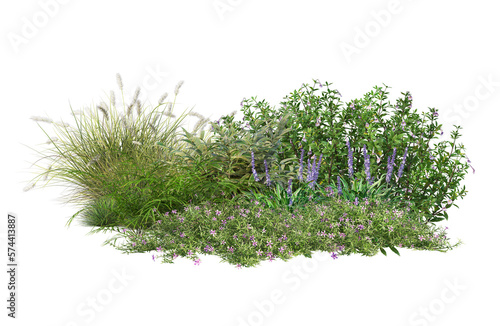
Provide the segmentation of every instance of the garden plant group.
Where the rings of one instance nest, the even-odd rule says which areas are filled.
[[[117,74],[119,97],[112,91],[105,101],[84,110],[71,110],[74,120],[71,124],[44,117],[33,117],[49,139],[39,152],[41,158],[35,163],[41,170],[25,190],[41,185],[64,185],[68,191],[65,200],[78,206],[78,211],[68,220],[68,225],[75,219],[92,228],[92,232],[114,232],[106,243],[126,253],[150,253],[152,260],[172,263],[177,257],[185,257],[200,265],[202,255],[215,255],[238,268],[256,266],[263,260],[288,259],[301,255],[309,257],[316,251],[328,251],[334,260],[341,255],[358,254],[372,256],[390,250],[399,255],[398,247],[446,252],[462,243],[451,244],[439,222],[448,218],[447,210],[468,192],[460,184],[471,167],[463,145],[458,143],[460,125],[450,133],[451,140],[446,140],[436,108],[422,114],[412,107],[413,98],[407,91],[392,104],[388,99],[388,87],[375,87],[361,98],[343,102],[341,94],[328,83],[314,80],[312,85],[305,84],[285,97],[277,110],[264,100],[244,99],[241,103],[245,121],[234,121],[236,111],[213,122],[196,112],[185,112],[178,118],[172,113],[182,82],[177,85],[171,97],[164,93],[156,105],[145,105],[140,99],[139,88],[130,102],[124,99],[122,78]],[[191,132],[179,125],[188,114],[200,119]],[[44,123],[52,125],[55,136],[50,136],[43,127]]]

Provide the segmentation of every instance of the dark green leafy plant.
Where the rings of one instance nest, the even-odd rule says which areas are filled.
[[[284,117],[278,122],[269,120],[258,132],[251,133],[241,127],[242,122],[234,122],[234,114],[221,117],[217,122],[211,122],[213,135],[206,141],[201,137],[196,136],[188,132],[183,128],[185,137],[183,141],[189,144],[185,149],[175,153],[187,164],[202,172],[202,178],[218,184],[222,192],[233,195],[240,195],[249,189],[256,190],[263,189],[262,183],[256,183],[250,180],[252,176],[251,163],[251,152],[255,153],[257,169],[263,170],[263,161],[274,162],[277,151],[280,145],[280,139],[291,130],[285,128],[288,117]],[[295,159],[283,159],[275,181],[282,184],[286,183],[286,177],[290,175],[292,170],[286,171],[286,165],[292,163]]]
[[[437,123],[438,111],[433,108],[421,115],[412,109],[412,97],[408,91],[393,104],[388,101],[388,87],[376,87],[362,98],[343,103],[339,90],[329,88],[331,84],[315,81],[313,86],[306,85],[286,96],[278,110],[272,109],[266,101],[258,101],[254,98],[243,100],[244,117],[255,131],[260,127],[258,118],[279,117],[286,113],[294,113],[286,126],[293,130],[283,137],[277,159],[299,157],[301,148],[308,150],[308,154],[323,154],[323,164],[319,173],[319,180],[324,180],[331,185],[338,175],[343,176],[347,174],[348,166],[345,157],[347,152],[346,141],[350,140],[356,158],[353,163],[356,171],[355,178],[362,180],[364,176],[361,149],[365,145],[370,156],[372,175],[381,175],[387,172],[387,162],[395,148],[398,155],[395,165],[400,166],[402,154],[407,150],[407,157],[402,176],[391,180],[390,186],[401,195],[403,199],[411,201],[413,207],[423,213],[428,222],[435,222],[448,217],[444,210],[452,205],[459,198],[463,198],[467,191],[459,186],[469,167],[463,144],[457,144],[459,126],[451,133],[452,141],[441,141],[433,146],[433,142],[443,134],[442,125]],[[254,114],[251,109],[260,110]]]

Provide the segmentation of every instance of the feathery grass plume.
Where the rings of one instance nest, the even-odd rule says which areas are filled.
[[[67,128],[71,128],[71,125],[65,122],[62,121],[60,122],[53,123],[59,126]]]
[[[83,111],[81,110],[76,110],[72,112],[72,115],[75,117],[79,115],[82,115],[83,113]]]
[[[156,113],[154,118],[153,119],[152,124],[155,125],[157,124],[159,117],[160,119],[160,114],[158,113]]]
[[[174,94],[177,96],[180,88],[183,84],[185,82],[182,80],[180,81],[179,81],[175,88]]]
[[[44,143],[47,144],[51,144],[57,142],[59,139],[56,137],[52,138],[50,138]]]
[[[112,107],[115,107],[116,105],[115,94],[112,89],[110,92],[110,102]]]
[[[35,121],[40,122],[53,123],[53,120],[49,118],[45,117],[36,116],[32,116],[31,119]]]
[[[134,94],[133,100],[132,100],[134,104],[135,104],[135,103],[138,99],[141,91],[140,87],[137,87],[137,88]]]
[[[34,183],[29,184],[23,188],[23,192],[27,192],[31,190],[35,187],[36,183],[37,182],[32,182]]]
[[[204,119],[206,118],[202,115],[196,112],[191,112],[189,113],[188,114],[188,115],[198,117],[198,118],[203,120]]]
[[[101,157],[101,156],[102,155],[98,154],[92,158],[87,164],[87,167],[91,165],[96,163]]]
[[[237,111],[235,110],[231,112],[230,115],[232,116],[236,115]]]
[[[197,131],[198,129],[202,129],[206,124],[209,120],[209,118],[207,118],[205,119],[199,120],[195,126],[194,127],[194,131]]]
[[[137,141],[132,141],[132,144],[137,145],[142,145],[142,143]]]
[[[168,94],[166,91],[159,99],[158,104],[163,104],[165,99],[167,98]]]
[[[100,105],[104,107],[108,112],[109,110],[109,108],[106,102],[102,101],[101,101]]]
[[[123,85],[121,76],[118,72],[116,75],[116,77],[117,83],[120,90],[123,91]]]
[[[129,124],[129,120],[128,119],[125,115],[121,114],[120,117],[120,121],[124,130],[126,131],[130,128]]]
[[[171,102],[169,102],[167,106],[167,115],[170,115],[172,111],[172,108],[173,106]]]
[[[45,174],[43,178],[43,181],[46,181],[48,177],[48,175],[52,169],[52,165],[49,165],[48,169],[47,167],[47,172]]]
[[[102,105],[98,105],[97,108],[97,109],[101,111],[106,119],[107,120],[109,120],[109,116],[108,112]]]
[[[140,100],[138,99],[136,103],[136,111],[138,116],[141,115],[142,111],[142,104]]]

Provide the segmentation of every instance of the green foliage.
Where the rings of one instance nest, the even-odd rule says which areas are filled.
[[[50,147],[41,153],[41,160],[48,163],[34,181],[65,185],[71,190],[67,201],[83,206],[69,221],[77,217],[96,232],[123,230],[106,242],[127,253],[153,251],[167,263],[180,256],[199,260],[199,254],[217,254],[224,261],[240,266],[255,266],[265,259],[289,259],[300,254],[310,258],[313,251],[328,251],[340,255],[360,254],[371,256],[388,249],[399,256],[398,248],[447,251],[457,245],[450,245],[443,230],[430,223],[449,218],[445,211],[468,192],[459,186],[468,169],[463,145],[458,143],[460,126],[451,133],[452,140],[433,143],[439,136],[438,112],[433,108],[422,116],[411,110],[413,100],[408,92],[393,105],[387,99],[387,88],[376,87],[362,98],[343,103],[339,92],[316,81],[313,86],[304,85],[286,97],[278,111],[273,110],[266,101],[244,100],[242,104],[246,123],[234,121],[234,113],[211,123],[210,133],[199,129],[207,120],[197,113],[187,113],[202,118],[192,133],[184,129],[182,134],[177,131],[184,114],[171,125],[170,120],[175,102],[160,101],[156,107],[145,107],[138,99],[138,92],[131,103],[123,105],[123,113],[118,113],[113,94],[109,100],[78,114],[74,112],[74,125],[51,122],[57,136],[49,136]],[[306,171],[299,164],[303,148],[307,154],[302,163],[322,158],[319,171]],[[397,154],[390,183],[385,182],[389,159],[395,147]],[[348,155],[346,139],[353,150],[353,178],[348,178]],[[406,147],[408,151],[402,175],[398,170]],[[371,164],[365,164],[361,150],[365,144]],[[366,165],[374,179],[367,183]],[[340,179],[342,194],[338,193],[337,175]],[[252,153],[254,154],[255,175],[252,168]],[[260,110],[254,117],[251,107]]]
[[[326,201],[332,194],[327,192],[319,187],[311,188],[310,184],[306,184],[304,183],[289,196],[286,189],[277,184],[274,189],[267,189],[262,192],[253,192],[253,191],[245,193],[247,199],[265,203],[267,207],[276,209],[281,208],[285,208],[290,212],[292,212],[294,208],[303,207],[312,202],[319,203]]]
[[[256,170],[264,171],[264,160],[271,164],[276,161],[275,157],[280,146],[280,139],[291,130],[285,128],[288,117],[284,117],[278,122],[269,120],[256,133],[251,133],[241,127],[242,122],[234,122],[234,114],[221,117],[216,123],[211,122],[213,135],[205,142],[203,134],[198,138],[183,128],[185,137],[184,141],[190,145],[180,155],[186,164],[193,166],[197,170],[203,170],[202,177],[217,183],[225,193],[236,195],[240,194],[250,189],[263,189],[263,180],[259,183],[254,183],[251,167],[251,152],[254,151]],[[294,171],[289,166],[290,172],[285,172],[286,165],[292,163],[294,159],[284,159],[280,162],[279,173],[274,181],[285,185],[287,178]]]
[[[123,111],[119,112],[114,93],[111,93],[108,101],[79,112],[72,109],[74,120],[72,125],[64,122],[51,123],[55,136],[49,136],[48,132],[39,124],[42,130],[49,139],[49,147],[37,152],[41,156],[35,165],[43,171],[33,179],[33,184],[60,185],[65,187],[70,191],[65,201],[85,207],[79,212],[83,218],[88,217],[90,224],[101,225],[109,220],[109,226],[116,225],[143,227],[149,225],[150,213],[155,206],[163,209],[179,207],[187,202],[181,200],[187,191],[183,167],[178,164],[175,152],[183,149],[184,144],[178,141],[180,134],[177,130],[180,123],[186,116],[185,112],[172,124],[172,109],[175,105],[176,96],[172,102],[162,102],[153,107],[142,105],[138,98],[138,90],[132,102],[127,104],[123,100]],[[106,208],[109,199],[116,207],[115,213],[110,213]],[[75,214],[68,223],[79,215]]]
[[[286,113],[293,113],[287,125],[293,131],[283,136],[278,158],[299,158],[301,148],[316,155],[323,154],[323,161],[318,180],[325,180],[329,184],[333,183],[337,175],[346,176],[348,170],[346,141],[350,140],[354,153],[355,177],[361,180],[364,176],[362,148],[365,144],[370,155],[371,175],[384,175],[387,171],[387,161],[396,147],[397,153],[394,175],[398,171],[404,151],[408,147],[408,155],[401,178],[392,178],[390,186],[401,195],[403,199],[411,201],[414,207],[424,214],[428,222],[438,221],[440,217],[448,218],[444,209],[451,207],[454,201],[465,196],[467,192],[464,187],[460,190],[460,184],[470,166],[466,163],[465,146],[457,143],[459,126],[455,126],[456,130],[451,132],[452,141],[442,141],[432,144],[440,137],[442,125],[437,123],[438,111],[431,107],[427,113],[419,114],[412,106],[412,98],[409,92],[403,93],[394,105],[388,99],[388,87],[376,87],[362,98],[343,103],[340,94],[336,89],[331,89],[328,82],[321,84],[316,80],[312,86],[305,84],[285,97],[278,110],[272,109],[266,101],[258,101],[253,97],[242,102],[245,118],[254,130],[258,130],[260,126],[251,109],[257,110],[255,116],[261,119],[269,117],[279,117]]]
[[[308,204],[307,209],[290,212],[282,208],[276,209],[267,208],[259,203],[249,203],[245,200],[230,205],[226,204],[216,205],[209,202],[202,203],[198,206],[189,205],[186,210],[173,212],[157,212],[155,216],[157,222],[150,228],[140,233],[130,230],[124,230],[106,242],[125,253],[151,252],[154,258],[166,263],[172,263],[178,257],[184,257],[199,262],[200,255],[217,255],[224,261],[236,266],[251,267],[259,265],[261,261],[281,259],[286,261],[296,256],[310,257],[314,251],[325,251],[341,255],[360,254],[364,256],[373,256],[387,248],[398,254],[396,247],[420,250],[432,250],[444,252],[459,246],[461,242],[451,245],[445,235],[445,230],[418,221],[408,212],[392,210],[390,206],[382,204],[355,206],[346,201],[332,199],[321,204]]]
[[[341,197],[348,201],[353,202],[357,199],[359,201],[367,199],[371,201],[388,201],[394,206],[401,202],[399,197],[398,199],[396,192],[385,184],[383,181],[385,177],[379,179],[371,185],[367,181],[363,179],[356,179],[346,180],[342,177],[340,177],[341,183],[342,195]]]

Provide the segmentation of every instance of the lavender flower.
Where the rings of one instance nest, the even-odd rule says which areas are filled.
[[[269,188],[271,185],[271,180],[269,174],[267,162],[268,161],[264,160],[265,167],[266,179],[266,184]]]
[[[355,197],[354,205],[355,204],[357,206],[359,204],[358,197]]]
[[[308,182],[311,181],[310,174],[311,176],[311,166],[310,159],[308,159],[308,176],[306,181]]]
[[[408,147],[406,147],[402,162],[399,169],[398,174],[398,180],[402,175],[403,171],[407,156]]]
[[[352,149],[351,149],[349,140],[347,140],[348,154],[348,162],[349,174],[350,178],[353,178],[353,172],[354,174],[353,165],[353,154]]]
[[[364,159],[365,163],[365,169],[367,180],[368,181],[371,186],[373,182],[372,183],[370,172],[370,160],[369,155],[366,150],[366,143],[363,147]]]
[[[338,190],[338,194],[341,195],[342,195],[342,191],[341,187],[340,176],[337,176]]]
[[[393,152],[392,159],[390,156],[388,159],[388,163],[387,168],[388,166],[388,171],[386,177],[386,182],[389,183],[391,178],[394,166],[395,157],[396,153],[396,149],[395,147]]]
[[[292,195],[292,179],[289,179],[288,184],[288,188],[287,193],[290,198]]]
[[[254,178],[256,182],[260,181],[260,180],[257,173],[255,169],[254,154],[252,150],[251,154],[252,160],[252,170],[254,177]]]

